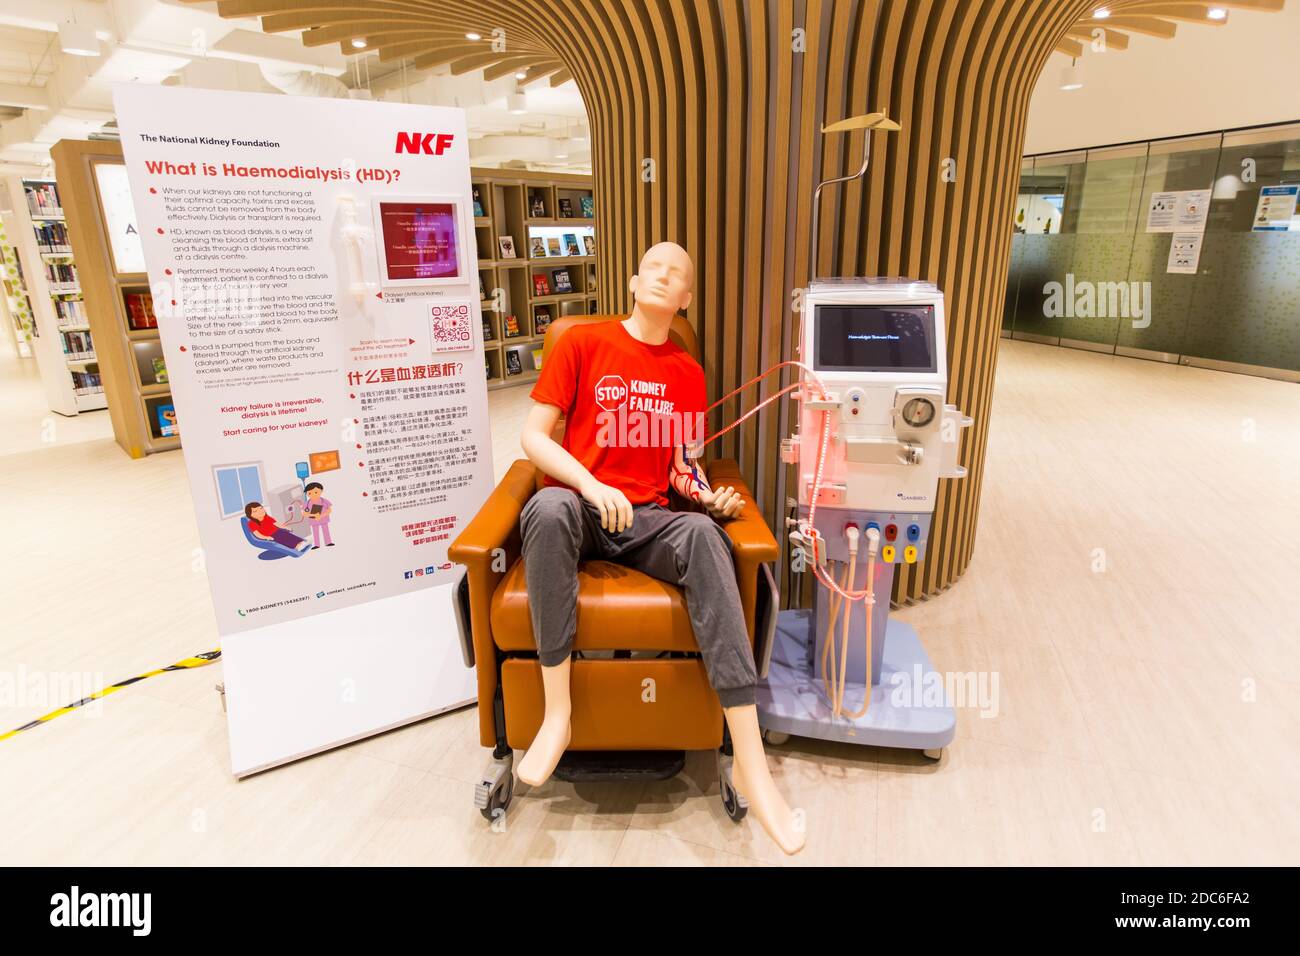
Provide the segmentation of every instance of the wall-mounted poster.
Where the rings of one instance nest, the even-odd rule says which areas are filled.
[[[1291,185],[1271,186],[1261,188],[1255,216],[1252,225],[1252,232],[1285,232],[1291,230],[1297,206],[1297,198],[1300,193],[1300,185]]]
[[[380,259],[385,285],[416,285],[461,284],[466,282],[455,196],[424,199],[375,200],[374,207],[380,234]]]
[[[119,275],[144,273],[146,269],[144,254],[137,225],[126,165],[116,162],[100,161],[94,167],[97,189],[109,240],[114,272]]]

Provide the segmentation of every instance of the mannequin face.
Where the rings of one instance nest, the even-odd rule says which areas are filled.
[[[683,248],[673,242],[663,242],[651,247],[644,255],[639,265],[637,274],[631,277],[628,287],[641,311],[670,316],[688,307],[691,301],[694,276],[694,266],[689,256]]]

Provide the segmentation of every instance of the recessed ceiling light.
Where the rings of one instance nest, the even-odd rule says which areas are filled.
[[[519,71],[514,74],[515,80],[522,80],[526,79],[527,75],[526,71]]]
[[[1094,12],[1093,17],[1096,19],[1107,19],[1111,14],[1108,8],[1104,7],[1099,7]]]
[[[1227,18],[1227,10],[1221,7],[1213,7],[1208,10],[1207,15],[1209,19],[1216,20],[1222,20]]]
[[[353,38],[351,41],[351,46],[355,49],[365,49],[367,45],[367,41],[363,38]]]
[[[472,41],[479,41],[482,37],[480,33],[474,32],[468,32],[464,35],[466,39]]]

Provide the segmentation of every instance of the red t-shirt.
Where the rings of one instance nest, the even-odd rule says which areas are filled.
[[[276,521],[268,514],[264,514],[264,516],[260,521],[248,518],[252,529],[265,536],[272,536],[278,527]]]
[[[702,439],[706,390],[702,367],[683,349],[671,341],[656,346],[636,340],[619,320],[572,326],[555,344],[530,395],[536,402],[558,406],[567,416],[562,445],[600,482],[623,491],[632,504],[667,503],[666,493],[674,447]],[[548,476],[545,484],[565,487]]]

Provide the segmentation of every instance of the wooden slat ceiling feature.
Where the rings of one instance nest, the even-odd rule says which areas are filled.
[[[697,292],[688,316],[699,336],[710,395],[721,395],[794,352],[798,323],[791,292],[808,284],[812,239],[820,243],[819,270],[823,275],[897,275],[935,282],[946,294],[950,400],[976,421],[963,433],[959,459],[969,470],[966,479],[942,481],[928,556],[921,564],[900,566],[894,597],[906,603],[940,592],[962,576],[974,551],[1014,211],[1029,98],[1048,57],[1061,43],[1078,43],[1098,0],[661,0],[219,0],[222,16],[261,16],[266,30],[307,29],[350,54],[356,37],[387,59],[413,58],[416,68],[461,62],[489,49],[497,27],[506,44],[487,68],[502,76],[516,57],[539,56],[523,82],[575,80],[588,110],[597,212],[599,309],[610,314],[630,309],[627,282],[644,250],[659,240],[676,240],[692,254],[697,266]],[[720,441],[715,453],[736,457],[773,529],[783,529],[788,472],[779,462],[779,441],[794,429],[786,403],[775,403]],[[901,133],[877,134],[866,178],[825,192],[817,237],[811,237],[811,198],[815,182],[856,169],[866,134],[860,130],[822,137],[821,126],[876,110],[901,123]],[[1172,24],[1155,6],[1206,6],[1172,1],[1156,4],[1120,1],[1111,4],[1117,17]],[[734,417],[735,406],[718,415],[713,428]]]
[[[1221,0],[1217,2],[1182,2],[1178,0],[1118,0],[1111,2],[1098,0],[1090,4],[1086,13],[1057,42],[1055,51],[1077,59],[1093,41],[1093,30],[1100,28],[1105,31],[1105,45],[1108,50],[1127,49],[1129,32],[1170,40],[1176,36],[1178,24],[1183,23],[1220,27],[1229,23],[1228,18],[1211,19],[1209,12],[1213,7],[1229,11],[1233,8],[1260,11],[1278,11],[1283,9],[1286,0]],[[1109,11],[1109,16],[1098,18],[1095,14],[1100,8]]]

